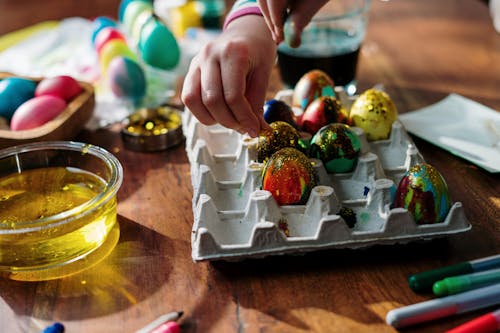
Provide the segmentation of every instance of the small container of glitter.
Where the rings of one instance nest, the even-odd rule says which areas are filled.
[[[170,106],[160,106],[155,108],[142,108],[133,113],[123,121],[122,134],[122,139],[126,148],[134,151],[151,152],[165,150],[181,143],[185,139],[182,132],[180,111]]]

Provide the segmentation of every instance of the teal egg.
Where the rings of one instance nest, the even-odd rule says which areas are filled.
[[[180,49],[176,39],[172,32],[168,29],[166,25],[155,16],[152,16],[144,25],[140,33],[138,47],[142,60],[149,65],[153,67],[165,70],[173,69],[178,63],[180,59]]]
[[[124,17],[125,10],[130,3],[140,1],[150,3],[153,1],[147,0],[122,0],[119,5],[119,9],[118,16],[119,21],[123,21]]]
[[[143,1],[131,1],[126,7],[124,13],[123,19],[122,21],[124,30],[129,34],[131,33],[135,22],[141,14],[146,13],[153,14],[154,10],[152,3]]]
[[[356,166],[361,149],[361,142],[356,134],[348,125],[340,123],[332,123],[321,128],[312,138],[309,153],[310,157],[320,159],[329,173],[340,173],[351,172]]]
[[[118,56],[116,57],[110,62],[107,73],[110,87],[112,91],[117,97],[129,99],[136,103],[139,103],[146,93],[146,81],[144,72],[138,63],[131,59],[130,58]]]
[[[409,169],[400,181],[396,191],[393,207],[406,208],[412,215],[417,224],[429,224],[443,222],[445,219],[451,207],[451,202],[447,185],[444,179],[437,169],[426,163],[420,163]]]
[[[29,99],[33,98],[35,94],[36,84],[34,81],[27,79],[16,77],[9,77],[0,81],[0,117],[10,120],[18,107]]]

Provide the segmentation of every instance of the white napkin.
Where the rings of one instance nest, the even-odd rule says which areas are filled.
[[[480,167],[490,172],[495,173],[500,171],[500,113],[481,104],[457,94],[451,94],[442,100],[432,105],[410,112],[398,115],[407,131],[475,164]]]

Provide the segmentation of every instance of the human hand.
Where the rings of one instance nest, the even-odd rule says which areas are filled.
[[[181,96],[183,102],[202,124],[211,125],[217,123],[242,133],[246,133],[255,138],[261,130],[269,128],[262,114],[270,74],[276,58],[276,45],[262,17],[255,15],[247,15],[231,22],[219,37],[205,45],[193,59],[185,78]]]
[[[307,1],[303,0],[258,0],[258,3],[267,24],[272,33],[274,39],[277,45],[285,39],[284,29],[285,19],[290,22],[291,33],[290,40],[288,42],[291,47],[299,47],[301,42],[300,37],[303,29],[310,21],[315,14],[328,0],[311,0]]]

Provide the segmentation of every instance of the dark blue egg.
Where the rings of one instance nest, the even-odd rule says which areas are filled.
[[[283,121],[291,125],[297,129],[297,125],[296,118],[291,108],[288,104],[280,100],[272,99],[267,101],[266,101],[263,107],[263,116],[265,121],[270,124],[276,121]]]
[[[35,94],[36,84],[34,81],[27,79],[16,77],[9,77],[0,81],[0,117],[7,118],[5,119],[10,120],[12,116],[18,107],[29,99],[33,98]]]

